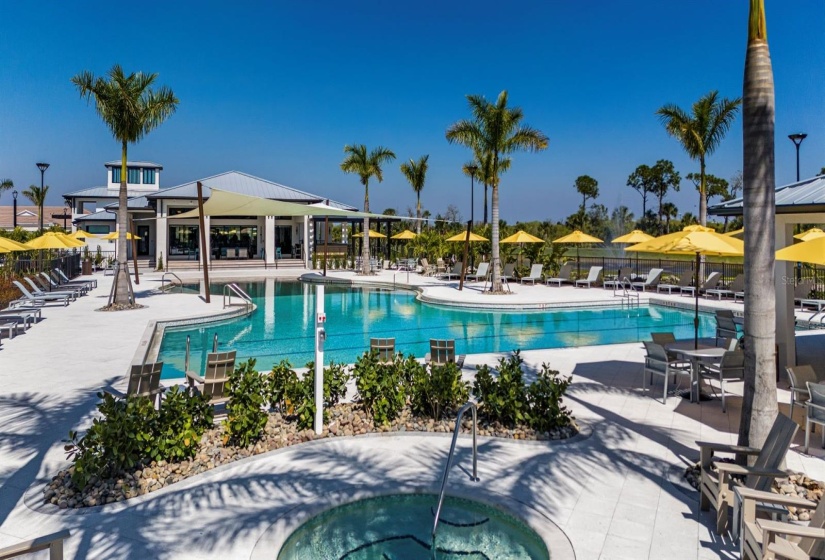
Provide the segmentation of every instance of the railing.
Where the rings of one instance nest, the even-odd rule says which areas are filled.
[[[449,473],[454,454],[457,441],[461,426],[461,421],[463,414],[470,410],[472,411],[473,462],[472,476],[469,478],[476,483],[479,479],[477,473],[477,443],[476,439],[477,425],[477,409],[476,404],[472,402],[467,402],[458,412],[451,445],[444,471],[432,532],[432,538],[434,542],[437,530],[444,498]]]
[[[232,295],[233,293],[242,300],[243,303],[239,304],[246,307],[250,312],[254,304],[252,299],[244,290],[239,287],[237,283],[231,283],[223,285],[223,307],[225,308],[229,306],[238,305],[232,303]]]
[[[183,285],[183,283],[179,276],[177,276],[174,272],[170,272],[166,271],[162,276],[161,281],[161,288],[159,289],[163,290],[165,286],[167,275],[173,277],[177,280],[180,285]],[[170,279],[170,286],[174,284],[173,283]]]
[[[63,541],[71,536],[69,530],[62,530],[62,531],[36,538],[32,540],[15,544],[4,548],[0,548],[0,560],[3,560],[25,555],[48,549],[50,560],[63,560]]]
[[[619,281],[622,289],[621,299],[622,297],[622,305],[623,307],[626,301],[628,307],[632,307],[633,303],[632,301],[635,297],[636,303],[636,307],[640,307],[640,294],[633,289],[632,283],[626,276]],[[615,284],[614,286],[614,297],[615,295]]]
[[[81,271],[81,263],[82,255],[79,253],[72,253],[48,259],[44,254],[41,259],[36,256],[32,258],[25,258],[11,257],[13,269],[16,275],[44,272],[48,272],[56,268],[61,270],[67,277],[71,278],[79,275]],[[5,259],[11,258],[6,255]]]

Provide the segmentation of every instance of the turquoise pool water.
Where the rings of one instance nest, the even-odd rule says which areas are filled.
[[[673,331],[677,338],[693,338],[693,313],[688,311],[655,306],[644,306],[632,309],[610,308],[523,312],[470,310],[428,305],[416,301],[414,293],[404,290],[327,286],[325,300],[327,340],[324,359],[351,363],[368,348],[370,338],[395,337],[397,351],[422,357],[428,352],[430,338],[456,339],[456,350],[460,354],[594,345],[648,340],[651,331]],[[217,332],[220,350],[236,350],[240,360],[255,356],[261,371],[287,357],[295,367],[300,367],[314,358],[314,286],[293,281],[266,281],[240,284],[254,299],[258,307],[250,317],[191,327],[166,328],[158,359],[164,362],[163,378],[183,377],[187,335],[191,340],[190,369],[198,372]],[[700,336],[714,336],[715,324],[712,315],[700,315]],[[212,294],[221,294],[221,287],[216,285]]]
[[[358,501],[335,508],[310,519],[291,535],[277,556],[278,560],[419,560],[423,559],[510,560],[547,560],[551,557],[543,541],[525,524],[494,508],[472,501],[447,497],[444,502],[433,556],[431,534],[437,497],[433,495],[396,495]]]

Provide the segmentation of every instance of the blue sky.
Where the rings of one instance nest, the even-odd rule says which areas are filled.
[[[665,133],[653,112],[669,101],[685,107],[713,88],[729,98],[741,95],[748,4],[747,0],[637,1],[447,2],[272,2],[16,3],[0,0],[0,177],[13,179],[18,190],[40,181],[35,161],[51,162],[45,181],[52,186],[49,203],[60,203],[60,193],[104,183],[103,161],[119,158],[119,147],[92,109],[78,97],[68,79],[85,68],[101,74],[118,62],[128,71],[159,72],[159,83],[170,85],[181,101],[177,114],[130,151],[130,159],[147,159],[164,164],[163,187],[235,169],[361,206],[364,195],[357,178],[339,171],[345,143],[389,146],[400,159],[386,168],[384,182],[371,188],[371,209],[397,208],[401,213],[414,204],[414,194],[398,170],[399,161],[429,153],[431,168],[421,201],[434,215],[453,203],[468,217],[470,186],[460,169],[470,152],[446,142],[443,131],[454,121],[468,116],[465,94],[476,93],[492,98],[507,88],[512,103],[523,108],[527,122],[550,136],[549,149],[537,154],[516,154],[511,171],[502,178],[502,219],[563,219],[580,204],[572,182],[584,173],[599,180],[600,202],[610,208],[626,203],[638,216],[642,199],[625,184],[637,165],[671,158],[683,176],[699,169]],[[821,0],[767,1],[769,38],[776,82],[776,178],[779,185],[795,179],[794,147],[786,135],[800,130],[809,134],[801,151],[801,175],[812,176],[825,164],[825,9]],[[737,121],[719,150],[708,161],[708,172],[728,179],[742,166],[741,122]],[[683,210],[696,211],[698,196],[688,182],[670,198]],[[476,218],[481,216],[481,190],[476,190]]]

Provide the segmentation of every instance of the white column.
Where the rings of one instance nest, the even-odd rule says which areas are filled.
[[[204,250],[205,252],[207,265],[211,264],[212,257],[211,254],[211,238],[210,234],[211,224],[211,216],[204,216],[205,238],[205,242],[206,246]]]
[[[304,263],[304,268],[310,268],[311,261],[311,257],[310,253],[312,245],[310,242],[310,237],[309,216],[304,216],[304,231],[302,252]]]
[[[265,235],[265,258],[267,264],[274,264],[275,260],[276,247],[275,246],[275,216],[266,216],[264,221]]]
[[[167,245],[168,235],[168,221],[165,215],[162,217],[158,217],[156,221],[156,262],[160,262],[157,260],[162,256],[164,260],[164,264],[168,264],[168,249]]]
[[[776,311],[776,343],[778,347],[779,365],[780,371],[784,371],[785,366],[796,364],[794,301],[793,300],[794,278],[793,262],[777,260],[775,265]],[[776,215],[775,246],[777,250],[793,243],[793,224],[785,217],[781,215]]]

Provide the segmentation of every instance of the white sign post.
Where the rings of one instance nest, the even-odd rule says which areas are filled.
[[[319,283],[316,287],[316,311],[315,334],[315,403],[316,407],[314,427],[317,434],[321,434],[323,430],[323,375],[324,353],[324,345],[326,334],[324,327],[326,319],[324,308],[324,285]]]

